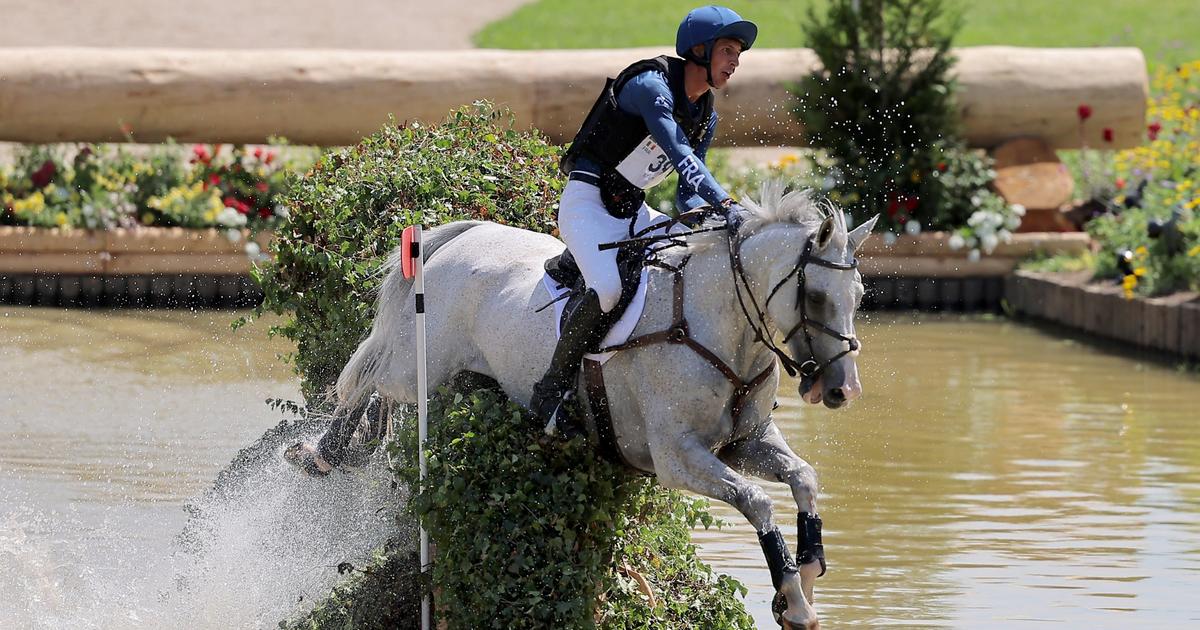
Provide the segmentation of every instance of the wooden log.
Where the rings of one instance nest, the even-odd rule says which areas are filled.
[[[441,121],[449,110],[484,98],[512,108],[519,126],[538,128],[556,142],[570,141],[606,79],[636,60],[670,51],[661,48],[557,51],[421,51],[110,49],[45,47],[0,49],[0,139],[24,142],[125,141],[122,124],[130,125],[138,141],[264,142],[270,136],[283,136],[298,144],[348,145],[377,130],[392,115],[401,120]],[[1114,130],[1113,149],[1137,146],[1144,138],[1148,82],[1144,57],[1138,48],[1041,49],[990,46],[958,49],[954,73],[962,90],[958,99],[965,137],[972,146],[988,148],[1018,136],[1040,137],[1054,148],[1077,148],[1082,141],[1075,107],[1087,102],[1094,112],[1084,131],[1097,137],[1105,127]],[[786,88],[819,67],[815,54],[809,49],[755,49],[744,57],[733,82],[717,97],[723,123],[716,142],[728,145],[802,145],[802,130],[789,111],[797,103]]]

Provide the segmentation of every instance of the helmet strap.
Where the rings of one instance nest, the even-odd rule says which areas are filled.
[[[715,89],[716,87],[713,80],[711,65],[712,57],[712,53],[715,41],[709,41],[704,44],[705,48],[703,67],[705,68],[707,84],[711,87]]]

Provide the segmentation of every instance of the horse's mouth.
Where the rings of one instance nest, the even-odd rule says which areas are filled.
[[[801,379],[799,391],[802,400],[814,405],[822,402],[823,383],[821,378],[816,379],[806,376]]]

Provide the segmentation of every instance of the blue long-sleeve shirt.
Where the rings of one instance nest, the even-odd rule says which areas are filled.
[[[730,196],[720,185],[704,163],[708,147],[714,135],[718,120],[716,112],[712,113],[702,140],[695,149],[690,146],[686,134],[673,117],[674,96],[663,73],[655,70],[648,70],[637,75],[624,85],[617,96],[618,107],[627,113],[640,115],[645,122],[652,138],[664,151],[680,176],[675,202],[679,211],[686,211],[705,204],[718,205]],[[595,172],[596,165],[587,160],[579,160],[577,168]],[[688,102],[692,115],[699,115],[700,104]]]

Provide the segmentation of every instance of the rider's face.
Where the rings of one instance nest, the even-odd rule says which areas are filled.
[[[711,59],[712,82],[716,88],[723,88],[731,78],[739,64],[739,60],[742,49],[741,43],[737,39],[721,38],[714,44]]]

